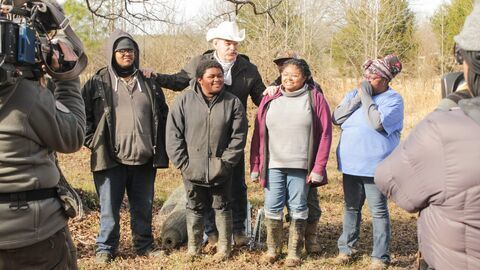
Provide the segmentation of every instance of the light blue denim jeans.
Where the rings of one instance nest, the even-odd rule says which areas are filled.
[[[343,229],[342,234],[338,240],[338,248],[340,253],[351,255],[355,251],[354,247],[359,237],[361,218],[361,211],[366,198],[372,218],[373,232],[373,248],[371,257],[382,261],[386,263],[390,262],[389,248],[390,236],[390,221],[386,198],[379,190],[375,184],[373,177],[366,177],[343,174],[344,206]]]
[[[264,205],[265,213],[265,217],[270,219],[281,220],[283,215],[283,210],[287,202],[290,214],[292,219],[307,219],[308,215],[307,197],[310,186],[306,182],[307,170],[299,169],[277,168],[279,169],[269,169],[267,185],[264,189],[265,200]]]

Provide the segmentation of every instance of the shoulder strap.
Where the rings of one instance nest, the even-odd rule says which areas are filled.
[[[56,72],[51,69],[49,65],[45,65],[47,73],[53,77],[62,80],[70,80],[75,78],[81,74],[86,67],[88,63],[88,59],[84,51],[83,43],[81,41],[72,29],[70,25],[69,19],[65,17],[63,13],[52,3],[48,1],[43,1],[52,15],[52,18],[55,22],[63,31],[67,38],[71,43],[75,51],[78,55],[78,59],[74,66],[71,70],[64,72]],[[46,63],[45,59],[41,60]],[[41,54],[43,59],[45,57]]]

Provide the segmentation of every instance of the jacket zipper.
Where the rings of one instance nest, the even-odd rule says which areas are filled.
[[[211,109],[211,105],[206,105],[208,106],[207,123],[207,147],[208,155],[206,167],[206,182],[208,185],[209,181],[209,166],[211,157],[210,140],[210,119]]]
[[[155,160],[157,144],[157,139],[158,133],[157,135],[158,127],[158,119],[156,107],[158,106],[156,103],[156,92],[157,90],[155,85],[151,85],[153,86],[151,88],[148,83],[144,80],[144,84],[146,87],[150,97],[152,106],[152,110],[153,126],[152,124],[153,131],[152,129],[153,140],[152,145],[153,143],[153,155],[154,167],[155,165]]]

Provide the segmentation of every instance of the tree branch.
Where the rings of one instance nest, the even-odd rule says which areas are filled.
[[[262,11],[258,11],[256,5],[253,1],[241,0],[225,0],[235,5],[235,11],[237,15],[239,11],[243,6],[248,5],[250,5],[252,8],[255,15],[260,15],[267,14],[274,24],[275,24],[275,20],[271,12],[273,10],[279,6],[283,1],[284,0],[278,0],[275,4],[271,5],[266,9]]]

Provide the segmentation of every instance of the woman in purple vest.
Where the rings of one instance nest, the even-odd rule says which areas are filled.
[[[265,193],[265,223],[267,227],[267,242],[268,250],[263,259],[266,263],[271,263],[277,260],[282,246],[282,215],[284,206],[288,202],[291,218],[288,245],[288,254],[285,264],[292,267],[300,265],[300,255],[303,248],[303,243],[306,221],[308,216],[307,197],[310,186],[315,185],[323,185],[327,183],[326,166],[330,150],[331,140],[331,120],[329,107],[322,93],[315,89],[308,64],[303,59],[292,59],[285,62],[281,75],[281,83],[275,95],[264,97],[259,107],[251,147],[251,177],[253,181],[260,180]]]

